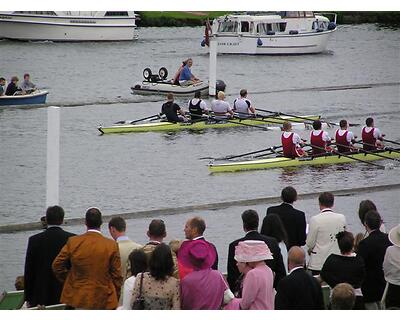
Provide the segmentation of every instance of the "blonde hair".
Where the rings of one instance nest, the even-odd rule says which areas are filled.
[[[225,94],[224,91],[219,91],[217,95],[218,99],[223,100],[225,98]]]
[[[288,130],[291,129],[292,126],[290,122],[289,121],[285,121],[283,124],[283,128],[284,130]]]

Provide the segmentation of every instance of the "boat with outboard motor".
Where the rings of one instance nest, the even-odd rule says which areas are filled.
[[[217,129],[231,128],[241,126],[260,127],[260,125],[278,125],[283,124],[286,120],[295,123],[299,123],[304,127],[304,119],[306,118],[310,121],[321,119],[319,115],[309,115],[296,117],[296,116],[289,117],[280,115],[276,116],[259,116],[256,118],[251,118],[241,119],[235,118],[231,120],[216,120],[212,117],[200,121],[192,122],[185,122],[175,123],[162,120],[156,115],[153,117],[148,117],[149,121],[145,123],[137,123],[140,121],[121,121],[111,126],[107,127],[99,126],[98,129],[102,134],[115,133],[142,132],[172,131],[187,130],[202,130],[210,128]],[[152,118],[157,121],[152,121]],[[269,130],[266,127],[265,130]]]
[[[333,32],[337,31],[336,20],[336,14],[325,14],[333,16],[332,21],[327,17],[310,11],[282,11],[280,12],[256,12],[245,14],[231,14],[214,19],[212,25],[206,24],[205,36],[201,44],[203,47],[208,44],[211,36],[216,36],[217,44],[217,52],[224,54],[240,54],[267,55],[282,54],[280,55],[318,53],[322,52],[326,49],[328,41]]]
[[[0,106],[8,106],[23,105],[44,104],[46,103],[46,99],[47,97],[48,91],[42,90],[36,90],[28,94],[8,96],[2,95],[4,96],[0,96]]]
[[[137,15],[132,11],[12,11],[8,12],[0,12],[0,38],[29,41],[123,41],[136,40],[138,37],[136,25]]]
[[[167,79],[168,75],[168,71],[165,67],[161,67],[158,74],[153,74],[150,68],[145,68],[143,71],[143,77],[146,79],[136,83],[131,87],[132,94],[147,95],[164,95],[168,93],[172,93],[177,96],[193,96],[195,92],[200,91],[202,96],[205,96],[209,94],[209,83],[202,81],[183,86],[178,84],[174,84],[172,80]],[[217,80],[216,85],[216,91],[224,91],[226,87],[225,83],[221,80]]]
[[[327,154],[322,156],[310,157],[294,158],[294,159],[281,156],[273,157],[266,157],[261,159],[242,161],[235,161],[220,163],[215,163],[212,160],[208,165],[209,170],[213,173],[222,172],[232,172],[252,170],[257,170],[274,168],[293,167],[308,165],[327,165],[348,163],[360,161],[365,163],[369,161],[382,160],[389,158],[394,159],[400,158],[400,149],[389,149],[387,150],[379,150],[372,152],[363,152],[361,151],[356,153],[342,154]]]

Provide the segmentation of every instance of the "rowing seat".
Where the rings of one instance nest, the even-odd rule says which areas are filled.
[[[21,308],[24,303],[24,292],[23,290],[19,290],[17,291],[4,291],[0,296],[0,310],[17,310]]]

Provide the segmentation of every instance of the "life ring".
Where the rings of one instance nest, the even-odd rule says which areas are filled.
[[[150,68],[145,68],[143,71],[143,77],[147,80],[149,80],[151,78],[152,74],[152,72]]]
[[[168,75],[168,71],[165,67],[161,67],[159,70],[159,73],[158,73],[161,79],[164,80],[166,79]]]

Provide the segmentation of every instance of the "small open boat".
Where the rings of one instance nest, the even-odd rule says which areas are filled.
[[[169,81],[161,80],[153,82],[153,81],[144,80],[136,83],[132,88],[131,86],[132,94],[149,95],[164,95],[170,92],[177,96],[194,96],[195,91],[200,91],[203,96],[208,95],[209,87],[208,83],[200,82],[186,86],[174,85]]]
[[[205,120],[192,123],[191,122],[183,123],[175,123],[164,121],[128,124],[117,124],[107,127],[99,126],[98,129],[102,134],[111,133],[143,132],[160,131],[165,131],[194,130],[202,130],[210,128],[221,129],[242,126],[256,126],[272,124],[279,125],[286,121],[301,123],[303,123],[305,117],[306,118],[312,121],[321,118],[317,115],[308,115],[299,117],[280,116],[269,116],[246,119],[236,119],[225,121],[212,121]]]
[[[48,91],[35,90],[35,91],[29,94],[22,95],[4,96],[0,96],[0,106],[26,105],[39,104],[45,104],[48,92]]]
[[[349,154],[349,157],[335,154],[315,157],[307,157],[291,159],[282,156],[278,157],[272,157],[254,160],[244,161],[234,161],[223,163],[209,163],[208,167],[210,171],[214,173],[219,172],[230,172],[276,168],[287,167],[292,167],[308,165],[317,165],[338,164],[362,161],[367,161],[384,160],[384,157],[388,157],[393,159],[400,158],[400,149],[394,149],[392,150],[382,150],[373,152],[377,154],[359,152],[357,153]]]
[[[165,67],[161,67],[158,74],[153,74],[150,68],[145,68],[143,71],[143,77],[146,79],[136,83],[131,88],[132,94],[147,95],[164,95],[168,93],[172,93],[177,96],[194,96],[195,92],[200,91],[202,96],[207,96],[209,93],[209,83],[204,81],[182,86],[178,84],[174,84],[172,80],[167,80],[168,75],[168,71]],[[216,91],[224,91],[226,87],[225,83],[221,80],[217,80],[216,85]]]

